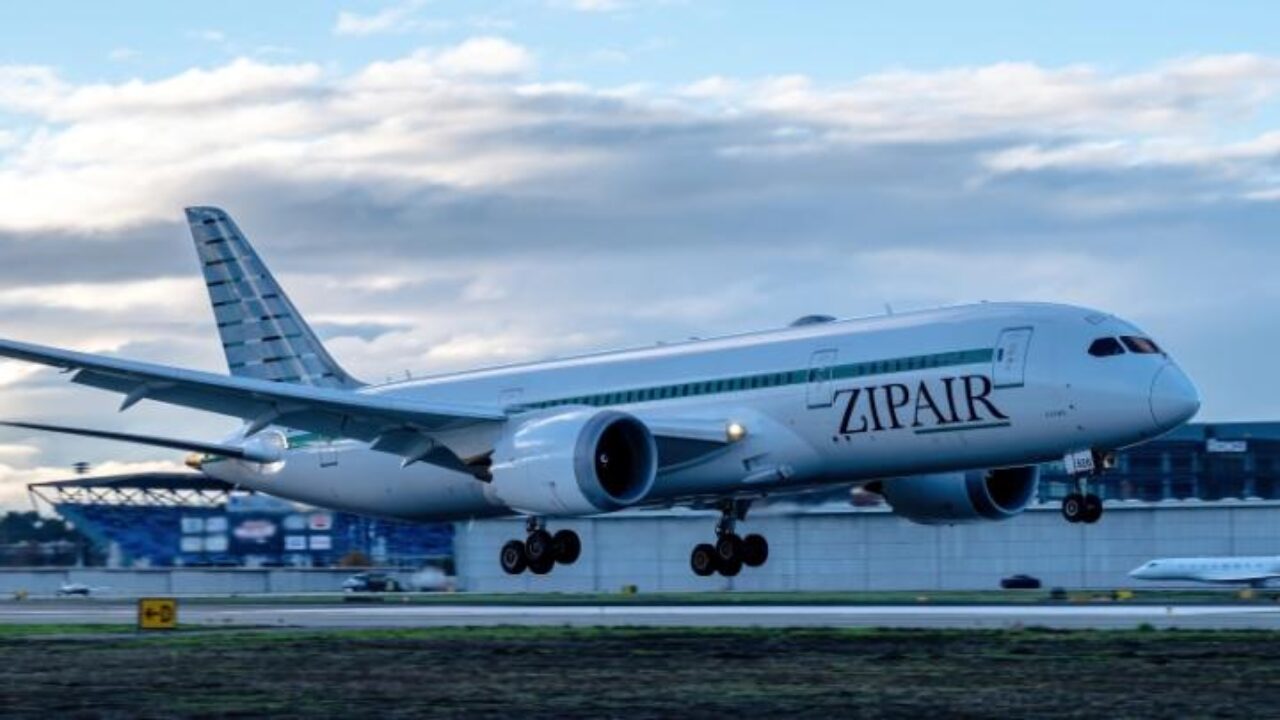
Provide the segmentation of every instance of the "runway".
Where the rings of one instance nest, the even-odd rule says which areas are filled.
[[[1148,625],[1163,628],[1208,629],[1280,629],[1280,606],[1268,605],[865,605],[573,605],[325,604],[264,604],[220,603],[205,601],[180,604],[179,621],[185,626],[313,628],[317,629],[449,627],[511,625],[529,626],[770,627],[1006,628],[1035,626],[1065,629],[1122,629]],[[133,624],[137,613],[133,603],[92,601],[14,602],[0,606],[0,624]]]

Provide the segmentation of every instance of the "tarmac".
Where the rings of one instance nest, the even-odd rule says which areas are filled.
[[[1202,629],[1280,629],[1280,605],[1147,605],[1135,604],[993,605],[502,605],[357,603],[269,603],[203,601],[179,604],[179,621],[183,626],[252,627],[281,627],[319,629],[448,627],[515,625],[521,626],[788,627],[992,628],[1041,627],[1064,629],[1130,629],[1145,625],[1161,628]],[[0,624],[134,624],[138,612],[133,602],[77,600],[15,602],[0,604]]]

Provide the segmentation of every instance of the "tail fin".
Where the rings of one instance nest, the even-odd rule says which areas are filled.
[[[353,388],[362,385],[342,369],[327,352],[230,216],[220,209],[211,207],[186,208],[186,215],[202,268],[230,372],[234,376],[323,387]]]

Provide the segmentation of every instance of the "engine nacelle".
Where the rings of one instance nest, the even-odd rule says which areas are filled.
[[[656,443],[648,427],[638,419],[622,412],[589,408],[531,417],[513,426],[496,444],[493,457],[491,491],[497,500],[517,511],[542,515],[585,515],[620,510],[643,500],[652,489],[656,478],[658,459]]]
[[[1022,512],[1035,495],[1038,484],[1039,468],[1034,466],[905,477],[883,482],[879,491],[895,513],[920,524],[950,524],[970,522],[1007,520]]]

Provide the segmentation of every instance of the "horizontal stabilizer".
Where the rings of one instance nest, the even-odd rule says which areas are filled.
[[[257,462],[274,462],[279,459],[278,453],[273,453],[269,448],[250,445],[245,447],[144,435],[16,421],[0,421],[1,426],[111,440],[206,454]]]

